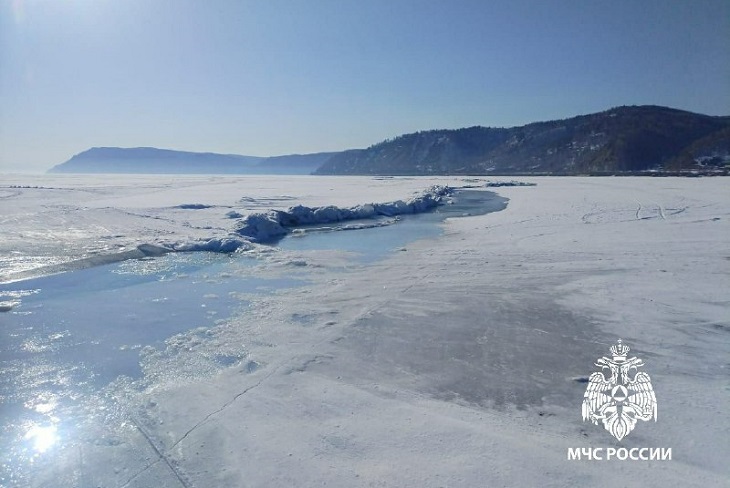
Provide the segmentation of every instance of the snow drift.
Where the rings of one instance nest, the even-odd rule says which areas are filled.
[[[431,210],[442,203],[444,198],[451,194],[452,190],[449,186],[435,185],[405,201],[399,200],[393,202],[364,204],[346,208],[334,206],[310,207],[299,205],[290,208],[286,211],[273,210],[265,212],[253,213],[239,220],[236,226],[235,234],[243,236],[254,242],[261,243],[276,241],[288,234],[291,228],[303,226],[327,224],[345,221],[373,218],[381,216],[390,217],[399,215],[420,213]]]
[[[228,236],[230,237],[214,238],[199,240],[193,240],[170,243],[163,243],[164,247],[172,251],[179,252],[195,252],[202,251],[224,253],[229,253],[237,251],[242,251],[251,249],[251,245],[249,241],[235,236]]]

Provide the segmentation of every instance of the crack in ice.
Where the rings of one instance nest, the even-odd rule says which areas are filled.
[[[191,433],[204,424],[211,418],[224,410],[232,404],[239,398],[259,386],[283,366],[283,364],[281,364],[272,369],[272,371],[262,378],[256,383],[238,393],[230,400],[217,409],[211,412],[193,426],[187,432],[171,445],[168,451],[175,447],[188,437]]]

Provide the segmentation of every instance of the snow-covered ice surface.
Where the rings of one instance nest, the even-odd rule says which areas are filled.
[[[177,335],[170,351],[142,355],[143,381],[120,380],[85,401],[89,419],[65,433],[62,418],[47,424],[30,427],[27,440],[35,451],[32,467],[20,486],[593,486],[723,486],[728,478],[730,384],[727,359],[730,352],[730,193],[725,179],[623,178],[529,178],[538,186],[491,188],[510,202],[501,212],[447,220],[444,234],[413,242],[375,263],[360,263],[338,249],[252,249],[259,278],[282,278],[305,269],[308,284],[263,295],[245,295],[251,305],[242,313],[211,328]],[[248,213],[297,205],[345,207],[404,199],[433,184],[478,186],[482,179],[436,178],[173,178],[138,177],[108,185],[97,177],[15,177],[1,188],[0,248],[14,274],[43,260],[67,260],[152,243],[227,236],[232,220],[226,212]],[[601,427],[581,422],[582,379],[595,370],[594,362],[620,336],[645,363],[658,397],[658,422],[642,422],[619,444]],[[673,448],[673,461],[567,461],[567,448],[650,447]],[[195,371],[202,357],[239,348],[243,359],[219,370]]]
[[[197,250],[212,239],[229,239],[236,229],[237,220],[250,214],[284,210],[296,205],[315,207],[339,206],[344,208],[369,203],[380,203],[408,199],[434,184],[459,184],[456,178],[419,179],[315,177],[215,176],[140,176],[56,175],[40,176],[0,175],[0,282],[105,262],[117,255],[140,257],[137,244],[157,244],[181,250]]]

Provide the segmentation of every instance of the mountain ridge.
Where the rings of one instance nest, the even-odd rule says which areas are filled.
[[[334,153],[328,152],[305,154],[296,154],[268,157],[202,152],[181,151],[148,147],[123,148],[117,147],[93,147],[75,155],[65,162],[51,168],[48,173],[85,173],[108,174],[140,173],[146,174],[310,174]]]
[[[605,111],[555,120],[541,121],[509,128],[476,126],[457,129],[435,129],[405,134],[379,142],[364,149],[267,157],[181,151],[148,147],[129,148],[93,147],[50,169],[48,173],[70,173],[275,174],[360,175],[517,175],[696,174],[730,174],[730,116],[713,116],[653,105],[615,107]]]
[[[723,131],[730,127],[730,117],[704,115],[665,107],[649,106],[616,107],[602,112],[508,128],[493,128],[477,126],[459,129],[431,130],[406,134],[386,140],[365,149],[346,151],[332,156],[314,174],[409,175],[465,174],[482,175],[557,174],[564,175],[587,174],[627,174],[649,172],[703,171],[726,174],[730,163],[730,142]],[[691,155],[707,152],[702,142],[705,138],[714,147],[714,154],[698,161]],[[686,153],[693,144],[699,144],[692,154]]]

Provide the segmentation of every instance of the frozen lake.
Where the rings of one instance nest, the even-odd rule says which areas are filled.
[[[154,351],[166,349],[173,335],[192,332],[203,341],[210,330],[234,314],[245,310],[249,303],[244,297],[267,295],[306,283],[307,269],[293,270],[285,276],[264,278],[256,276],[256,266],[262,265],[253,255],[188,252],[118,262],[0,285],[0,300],[13,305],[12,309],[3,313],[0,331],[0,396],[4,399],[0,420],[4,433],[0,448],[3,453],[4,479],[24,479],[28,474],[31,460],[57,442],[68,442],[88,419],[91,396],[95,414],[112,406],[99,399],[109,383],[145,384],[141,362]],[[458,193],[446,204],[431,212],[380,221],[365,220],[327,226],[298,228],[276,246],[288,252],[334,250],[348,253],[357,263],[368,264],[378,260],[416,240],[435,237],[444,231],[439,225],[447,218],[484,214],[505,208],[504,200],[491,193],[466,190]],[[245,346],[236,351],[215,353],[210,360],[213,367],[226,368],[245,361],[247,356]],[[210,364],[205,364],[199,374],[209,374]]]
[[[505,210],[483,214],[445,205],[432,214],[399,218],[396,224],[357,230],[336,230],[368,220],[296,229],[275,245],[252,245],[239,255],[177,254],[113,264],[3,285],[4,301],[21,301],[0,314],[2,345],[2,486],[194,487],[199,486],[514,486],[615,486],[617,473],[640,486],[721,486],[728,476],[724,407],[730,400],[726,360],[730,351],[727,291],[730,287],[730,201],[725,178],[530,178],[537,186],[492,189],[510,202]],[[0,231],[0,277],[11,278],[39,266],[131,251],[141,242],[159,246],[229,236],[239,216],[300,205],[343,207],[408,199],[432,184],[483,187],[473,197],[487,197],[484,178],[151,177],[12,176],[4,193]],[[619,337],[645,362],[657,395],[658,421],[642,422],[619,444],[602,428],[580,419],[586,379]],[[610,446],[673,448],[672,462],[567,462],[566,449]]]

